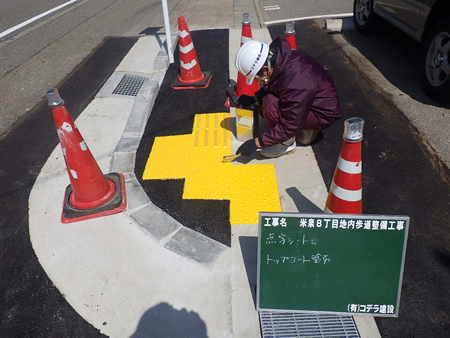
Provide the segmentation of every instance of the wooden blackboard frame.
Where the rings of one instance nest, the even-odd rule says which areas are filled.
[[[398,317],[399,306],[409,224],[410,218],[405,216],[333,214],[267,213],[259,213],[257,296],[257,311],[314,312],[391,317]]]

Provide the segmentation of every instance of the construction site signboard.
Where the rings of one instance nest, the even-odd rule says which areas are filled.
[[[409,216],[391,216],[344,214],[304,214],[282,213],[259,213],[257,300],[257,310],[320,312],[361,315],[397,317],[398,313],[409,222]]]

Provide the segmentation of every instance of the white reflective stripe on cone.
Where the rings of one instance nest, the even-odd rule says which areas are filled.
[[[184,63],[184,62],[180,60],[181,67],[188,70],[192,68],[197,65],[197,61],[195,59],[193,60],[189,63]]]
[[[362,198],[362,189],[356,190],[349,190],[342,188],[338,186],[333,182],[331,189],[333,195],[337,197],[342,200],[350,202],[356,202],[361,200]]]
[[[241,36],[241,43],[243,44],[249,41],[252,41],[252,38],[243,36]]]
[[[179,33],[179,37],[184,38],[189,35],[189,32],[182,30],[184,31],[178,31]]]
[[[349,174],[360,174],[362,171],[362,161],[356,162],[351,162],[339,157],[337,165],[338,168],[342,171]]]
[[[181,46],[181,45],[179,46],[180,50],[181,53],[185,54],[194,49],[194,46],[192,41],[191,43],[190,43],[186,46]]]

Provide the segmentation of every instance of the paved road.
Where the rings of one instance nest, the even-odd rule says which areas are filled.
[[[4,134],[17,119],[25,115],[43,96],[48,88],[54,87],[68,74],[107,36],[136,36],[142,34],[155,33],[163,27],[162,6],[159,0],[136,0],[131,2],[124,0],[77,0],[77,1],[0,39],[0,87],[2,102],[0,109],[0,135]],[[67,1],[46,0],[38,3],[10,2],[2,1],[0,14],[1,32],[2,32]],[[185,11],[188,1],[170,0],[168,4],[174,20]]]
[[[304,0],[300,1],[292,0],[260,0],[259,3],[264,22],[267,24],[279,21],[296,20],[303,18],[321,16],[332,16],[336,17],[342,15],[348,16],[349,13],[352,13],[353,0],[336,0],[332,1],[324,0]]]
[[[0,35],[1,35],[8,30],[17,26],[28,20],[59,6],[69,1],[70,0],[48,0],[44,2],[40,1],[39,3],[22,0],[11,2],[13,1],[2,0],[0,3],[0,7],[2,10],[0,14]]]
[[[363,56],[358,58],[358,66],[364,74],[369,77],[384,91],[389,94],[391,98],[408,118],[424,139],[430,146],[430,151],[447,166],[443,168],[444,176],[448,176],[448,169],[450,165],[450,140],[448,131],[450,130],[450,103],[442,104],[435,102],[426,96],[422,87],[420,75],[420,69],[422,53],[422,46],[393,27],[384,23],[377,32],[370,36],[364,36],[355,31],[344,31],[343,36],[348,43]]]
[[[5,137],[0,142],[2,161],[0,176],[0,254],[1,261],[0,272],[0,337],[92,337],[101,336],[95,328],[85,322],[71,307],[49,279],[40,265],[31,245],[28,226],[28,199],[36,178],[51,152],[59,144],[55,129],[55,125],[46,102],[41,102],[32,109],[26,119]],[[92,94],[97,92],[103,83],[110,75],[137,40],[133,38],[118,38],[107,41],[97,48],[89,62],[84,64],[65,81],[58,86],[67,98],[68,105],[74,120],[90,101]]]

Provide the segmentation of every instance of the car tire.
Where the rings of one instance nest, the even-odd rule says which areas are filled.
[[[369,34],[375,30],[373,29],[377,26],[377,22],[379,18],[374,12],[373,5],[373,0],[354,0],[353,9],[353,20],[357,31],[363,34]]]
[[[450,17],[445,17],[439,21],[432,29],[425,42],[425,46],[422,67],[422,80],[425,91],[430,98],[440,102],[446,102],[450,101],[450,21]]]

